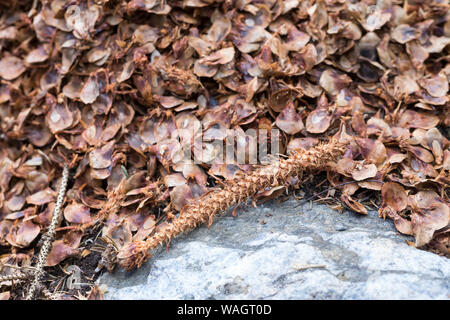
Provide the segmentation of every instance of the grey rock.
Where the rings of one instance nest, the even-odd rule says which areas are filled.
[[[291,200],[282,203],[273,202],[254,208],[243,209],[236,218],[228,214],[215,220],[210,228],[201,227],[172,241],[169,250],[159,249],[145,265],[132,273],[119,270],[112,274],[103,274],[98,283],[107,287],[105,299],[450,299],[450,259],[411,247],[404,241],[414,239],[398,234],[391,221],[384,221],[372,210],[367,216],[345,211],[341,214],[323,205],[296,207],[297,201]]]

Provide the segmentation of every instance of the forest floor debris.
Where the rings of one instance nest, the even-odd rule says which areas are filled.
[[[83,258],[100,261],[94,269],[114,269],[123,250],[151,239],[181,219],[186,209],[216,190],[245,177],[277,157],[285,159],[326,142],[340,141],[349,144],[343,155],[323,169],[327,178],[313,193],[332,187],[325,198],[365,216],[369,200],[379,198],[379,216],[393,220],[398,231],[415,237],[414,245],[446,256],[450,255],[449,198],[450,164],[450,95],[450,12],[448,2],[405,0],[360,1],[296,0],[100,0],[0,1],[0,277],[13,277],[19,271],[24,274],[34,267],[53,213],[64,163],[71,169],[61,223],[46,262],[39,298],[69,298],[70,294],[58,295],[70,265],[83,265]],[[302,172],[252,195],[255,202],[278,197],[301,188],[306,176]],[[0,282],[0,298],[23,299],[31,283],[26,280]],[[99,297],[101,293],[97,287],[90,287],[73,298]],[[231,158],[226,158],[224,150],[233,150]],[[88,267],[85,277],[96,277]],[[103,254],[98,254],[98,246],[104,246]]]

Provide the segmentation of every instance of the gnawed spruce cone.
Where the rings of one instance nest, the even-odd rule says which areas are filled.
[[[149,251],[170,240],[180,234],[193,229],[203,223],[211,224],[215,216],[235,205],[245,202],[265,188],[284,185],[289,177],[296,177],[304,171],[324,170],[330,162],[335,162],[347,150],[347,144],[334,139],[329,143],[319,145],[308,150],[300,149],[287,159],[281,159],[269,165],[261,167],[247,175],[227,182],[222,189],[207,193],[196,201],[189,204],[182,209],[179,217],[161,231],[144,241],[134,241],[121,249],[118,254],[119,265],[129,270],[140,267],[151,255]]]

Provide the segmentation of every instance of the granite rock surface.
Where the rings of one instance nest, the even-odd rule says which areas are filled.
[[[405,240],[414,240],[398,233],[391,222],[380,219],[374,210],[366,216],[347,211],[340,213],[320,204],[299,206],[294,199],[283,202],[272,201],[257,208],[242,209],[236,218],[228,214],[215,220],[210,228],[201,227],[172,241],[169,250],[159,249],[149,261],[137,271],[127,272],[119,270],[112,274],[104,274],[98,282],[106,287],[105,299],[450,299],[450,259],[409,246]]]

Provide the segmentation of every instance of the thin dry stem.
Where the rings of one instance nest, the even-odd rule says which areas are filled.
[[[56,229],[59,224],[61,220],[62,212],[62,207],[64,200],[66,190],[69,177],[69,170],[68,165],[64,164],[61,183],[59,188],[57,200],[55,207],[50,225],[47,231],[43,236],[44,241],[39,254],[37,263],[35,269],[34,278],[28,291],[26,298],[27,301],[33,298],[35,293],[36,289],[40,283],[41,278],[44,272],[44,266],[49,253],[52,247],[52,242],[56,233]]]
[[[181,212],[179,217],[165,228],[144,241],[135,241],[124,247],[119,251],[118,258],[119,264],[126,269],[130,270],[140,266],[152,255],[149,251],[170,240],[180,234],[193,229],[203,223],[211,224],[216,215],[226,210],[234,205],[242,203],[254,196],[260,191],[275,186],[286,185],[289,178],[299,176],[304,170],[322,170],[326,168],[328,163],[337,161],[347,148],[347,144],[333,140],[327,144],[321,144],[308,150],[301,150],[286,159],[281,159],[275,163],[261,167],[239,179],[232,180],[225,183],[223,189],[217,190],[204,195],[196,201],[184,207]]]
[[[4,282],[17,280],[21,280],[28,279],[30,276],[26,274],[19,272],[17,272],[17,273],[9,275],[6,275],[0,276],[0,284]]]

